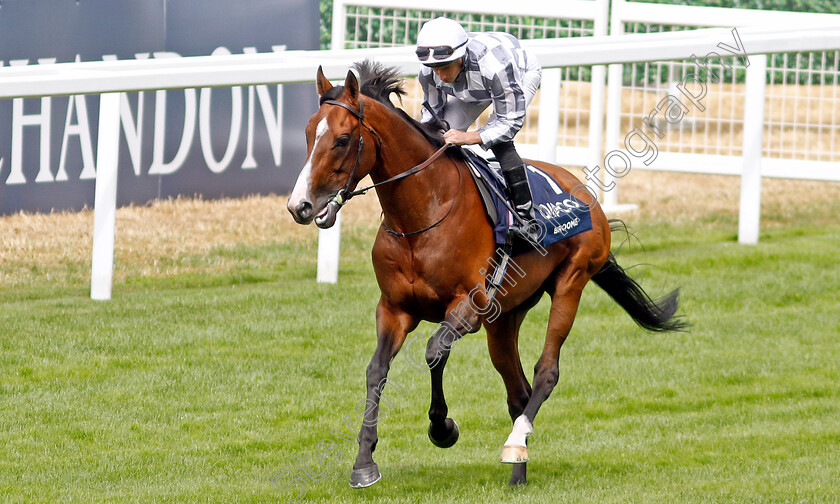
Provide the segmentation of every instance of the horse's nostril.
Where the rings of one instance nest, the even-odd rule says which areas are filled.
[[[313,206],[311,202],[305,199],[304,199],[297,206],[296,210],[299,216],[304,219],[308,219],[311,217],[313,210]]]

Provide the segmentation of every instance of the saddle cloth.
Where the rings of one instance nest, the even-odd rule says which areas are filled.
[[[588,206],[562,189],[556,181],[545,172],[534,166],[526,164],[536,218],[539,226],[540,246],[545,247],[593,228]],[[494,226],[494,238],[498,246],[506,243],[509,228],[515,221],[511,211],[513,204],[505,201],[505,184],[499,169],[495,169],[484,159],[467,149],[463,149],[474,180],[484,201],[488,217]],[[514,256],[534,249],[531,244],[514,243],[513,252]]]

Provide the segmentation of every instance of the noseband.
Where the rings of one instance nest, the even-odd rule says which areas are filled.
[[[362,126],[368,129],[373,136],[378,139],[377,152],[382,144],[381,138],[369,125],[364,122],[364,99],[360,97],[358,110],[346,103],[335,100],[325,100],[323,104],[339,106],[347,110],[359,120],[359,145],[354,166],[344,188],[338,191],[328,204],[336,206],[336,211],[355,196],[364,194],[371,189],[400,180],[416,173],[428,167],[444,153],[452,144],[446,143],[424,162],[385,180],[354,191],[349,191],[360,164],[364,142],[362,135]],[[416,235],[429,230],[441,224],[452,211],[457,195],[457,191],[449,209],[443,217],[433,224],[420,230],[404,233],[392,230],[383,224],[385,231],[399,237],[406,237]],[[460,191],[462,176],[458,169],[459,179],[458,192]]]

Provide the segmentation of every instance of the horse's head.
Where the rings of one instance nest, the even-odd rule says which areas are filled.
[[[310,119],[305,131],[308,153],[308,157],[289,198],[287,208],[298,224],[309,224],[314,220],[319,228],[330,228],[334,223],[342,202],[333,202],[337,195],[354,189],[357,183],[369,173],[373,166],[376,156],[375,139],[364,118],[365,111],[360,92],[358,80],[353,72],[348,72],[343,88],[334,88],[319,66],[316,79],[317,90],[321,98],[321,107]]]

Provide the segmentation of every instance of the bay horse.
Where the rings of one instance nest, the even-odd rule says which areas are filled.
[[[546,247],[542,254],[535,250],[515,257],[516,269],[522,273],[495,297],[501,312],[490,318],[482,308],[488,306],[487,269],[498,249],[480,195],[458,148],[446,149],[436,129],[421,125],[390,101],[391,94],[400,98],[406,93],[396,70],[368,61],[354,65],[360,77],[349,71],[343,86],[333,86],[319,67],[315,81],[321,104],[305,128],[308,156],[286,206],[298,224],[334,225],[336,214],[364,176],[370,175],[384,214],[372,250],[373,267],[381,293],[376,310],[377,347],[366,370],[366,406],[358,438],[358,452],[351,475],[351,487],[374,485],[381,477],[372,455],[376,447],[380,397],[393,359],[421,320],[442,324],[427,341],[426,360],[431,373],[430,440],[439,447],[450,447],[458,440],[458,425],[448,417],[442,378],[451,347],[458,338],[485,326],[491,362],[504,380],[513,428],[502,450],[501,462],[513,463],[510,485],[526,483],[527,439],[539,409],[557,384],[559,352],[573,324],[583,288],[590,279],[607,292],[641,327],[656,331],[682,330],[684,324],[676,314],[678,289],[655,301],[624,271],[610,254],[611,226],[597,202],[590,206],[592,229]],[[534,368],[533,387],[525,377],[518,352],[519,328],[526,314],[547,293],[552,299],[543,351]],[[546,163],[532,162],[552,176],[565,191],[571,191],[581,183],[565,169]]]

